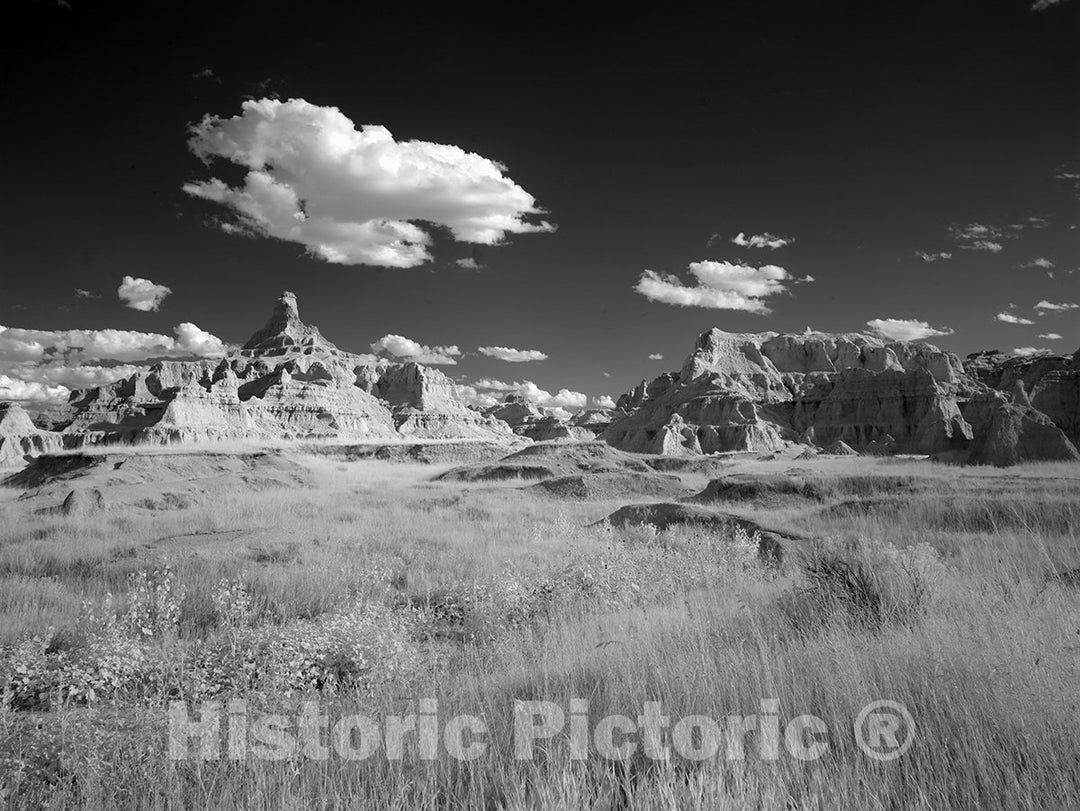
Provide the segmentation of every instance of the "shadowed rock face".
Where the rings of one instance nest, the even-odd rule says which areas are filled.
[[[612,424],[602,438],[625,450],[671,454],[691,454],[738,450],[773,451],[794,440],[824,446],[840,442],[861,449],[892,436],[899,451],[929,453],[959,446],[971,439],[970,426],[962,419],[956,397],[964,373],[958,357],[927,344],[887,343],[865,335],[823,335],[731,334],[715,330],[703,333],[678,374],[668,373],[622,397],[618,404],[637,410]]]
[[[1075,445],[1050,417],[1023,401],[1027,399],[1017,396],[1012,403],[1000,392],[988,391],[977,395],[966,405],[965,414],[975,427],[975,438],[970,447],[969,463],[1008,466],[1028,461],[1080,461],[1080,454]]]
[[[1045,355],[1018,357],[992,351],[969,355],[965,362],[965,368],[970,376],[987,387],[1012,395],[1019,385],[1026,394],[1031,407],[1046,415],[1060,428],[1074,445],[1080,445],[1080,349],[1073,355]]]

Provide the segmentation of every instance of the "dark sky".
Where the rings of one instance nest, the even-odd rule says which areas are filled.
[[[1080,171],[1080,3],[1064,0],[1038,12],[1027,2],[724,2],[707,11],[668,2],[637,13],[512,4],[434,14],[418,5],[287,3],[41,2],[6,5],[1,57],[7,82],[0,325],[46,329],[110,327],[166,333],[188,320],[228,341],[242,341],[262,323],[275,296],[286,288],[298,293],[302,314],[341,347],[359,352],[387,332],[471,352],[480,344],[543,350],[550,360],[522,365],[469,355],[444,370],[455,376],[533,380],[544,388],[617,395],[641,378],[678,366],[700,331],[715,326],[731,331],[864,331],[870,318],[918,319],[955,331],[932,341],[956,352],[1032,346],[1072,352],[1080,343],[1080,311],[1035,311],[1036,301],[1080,302],[1080,211],[1075,182],[1056,176]],[[237,183],[244,172],[221,161],[208,170],[186,147],[187,127],[206,115],[239,116],[243,99],[268,95],[337,107],[357,124],[383,124],[398,138],[453,144],[500,162],[559,228],[554,234],[511,234],[500,247],[469,245],[435,228],[434,261],[412,270],[338,265],[310,257],[299,243],[228,235],[213,224],[227,209],[183,193],[182,184],[215,175]],[[705,260],[778,265],[814,280],[767,299],[771,314],[673,306],[644,298],[633,289],[644,269],[686,277],[688,263]],[[115,288],[128,274],[172,288],[159,312],[136,312],[118,301]],[[962,249],[946,229],[976,223],[1007,230],[1000,252]],[[795,243],[775,251],[737,247],[729,241],[739,232],[790,235]],[[1032,327],[994,320],[1010,304]],[[950,252],[952,259],[926,263],[915,252]],[[1054,263],[1054,272],[1017,266],[1038,258]],[[453,261],[473,255],[485,268],[462,270]],[[76,299],[75,287],[103,295],[99,300]]]

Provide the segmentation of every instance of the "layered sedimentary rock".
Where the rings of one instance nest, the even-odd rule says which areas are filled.
[[[154,364],[117,383],[73,393],[66,407],[49,412],[51,431],[40,431],[26,419],[10,419],[20,433],[19,445],[43,450],[115,443],[152,443],[213,441],[239,439],[343,438],[347,439],[436,438],[491,438],[511,435],[507,425],[471,410],[457,397],[455,384],[439,371],[411,363],[398,363],[341,350],[300,319],[295,295],[285,292],[277,301],[269,320],[243,347],[218,360],[167,361]],[[3,446],[16,447],[6,439]]]
[[[60,435],[37,427],[23,408],[15,403],[0,403],[0,465],[8,465],[20,462],[25,456],[36,455],[61,449],[63,440]]]
[[[1074,445],[1080,446],[1080,349],[1073,355],[1057,355],[1013,356],[995,351],[984,352],[971,355],[965,360],[965,369],[971,377],[986,386],[1012,396],[1018,385],[1022,386],[1031,407],[1046,415],[1060,428]]]
[[[960,413],[957,396],[964,373],[959,358],[927,344],[889,343],[860,334],[732,334],[713,329],[701,335],[679,373],[667,373],[621,397],[617,404],[634,412],[612,424],[602,437],[622,449],[665,454],[688,454],[735,450],[768,451],[779,449],[787,442],[802,442],[826,448],[840,441],[861,450],[890,436],[901,452],[928,453],[960,446],[971,439],[970,427]]]
[[[515,434],[537,441],[565,439],[586,440],[595,438],[596,431],[583,424],[575,424],[573,420],[567,421],[546,412],[523,396],[515,394],[507,394],[503,402],[491,407],[484,412],[488,417],[506,423]]]
[[[1003,393],[991,390],[979,393],[967,403],[964,414],[975,427],[975,437],[969,448],[968,463],[1007,466],[1028,461],[1080,461],[1080,453],[1075,445],[1049,416],[1032,407],[1021,383],[1011,401]]]

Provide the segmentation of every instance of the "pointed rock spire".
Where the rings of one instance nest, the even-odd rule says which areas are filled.
[[[270,318],[264,327],[253,335],[242,348],[246,354],[282,354],[290,350],[316,346],[335,351],[336,347],[324,338],[316,327],[305,324],[300,318],[296,294],[285,290],[276,301]]]

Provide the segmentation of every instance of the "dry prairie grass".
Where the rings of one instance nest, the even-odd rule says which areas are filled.
[[[403,760],[172,763],[166,758],[160,694],[122,692],[97,703],[61,702],[48,711],[0,713],[0,756],[29,765],[3,783],[10,804],[96,807],[661,808],[1063,808],[1075,806],[1080,786],[1080,739],[1072,729],[1080,693],[1080,590],[1055,575],[1080,564],[1076,542],[1080,469],[1063,465],[957,472],[922,462],[862,460],[804,465],[828,492],[826,503],[771,509],[755,517],[834,539],[816,584],[798,549],[779,574],[733,559],[728,540],[678,528],[667,532],[582,530],[619,505],[531,499],[513,486],[476,487],[430,482],[431,467],[314,462],[311,488],[221,493],[176,509],[109,512],[86,520],[18,514],[0,528],[0,622],[5,642],[79,624],[84,600],[99,606],[109,591],[122,596],[130,574],[170,564],[185,592],[175,638],[158,643],[175,656],[222,633],[221,581],[242,582],[258,626],[299,628],[360,602],[417,618],[407,633],[420,658],[414,669],[376,685],[315,696],[375,715],[394,713],[419,696],[437,697],[441,717],[465,713],[484,717],[491,746],[475,762]],[[671,717],[754,712],[763,698],[779,698],[782,718],[812,712],[834,730],[828,755],[818,761],[730,761],[571,760],[564,745],[525,763],[512,758],[513,701],[543,699],[565,707],[578,696],[590,699],[590,716],[637,715],[645,701],[660,701]],[[871,761],[856,748],[850,727],[861,706],[882,697],[909,707],[919,728],[912,750],[894,764]],[[868,565],[862,590],[836,586],[828,567]],[[906,477],[929,486],[903,497],[891,494],[879,477]],[[270,706],[294,700],[265,692],[252,697]],[[910,580],[896,560],[918,562]],[[14,516],[19,506],[6,496],[0,508]],[[63,725],[63,747],[46,739]],[[764,463],[750,463],[747,470],[777,472]]]

